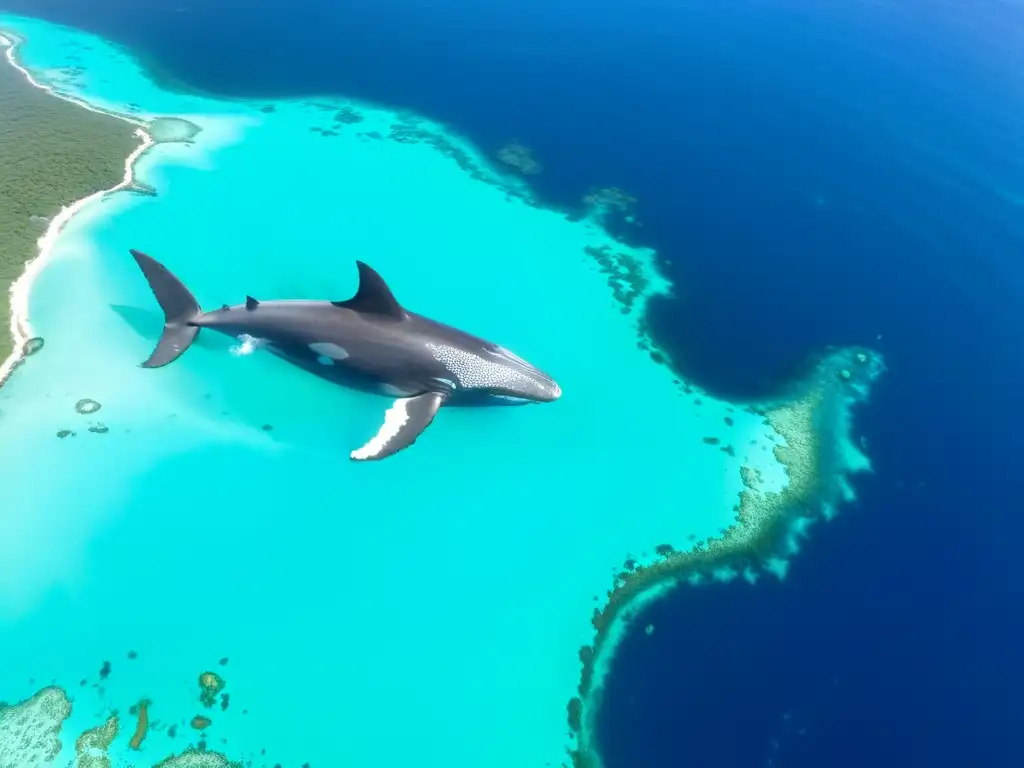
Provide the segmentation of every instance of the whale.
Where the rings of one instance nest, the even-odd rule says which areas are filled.
[[[379,273],[357,259],[358,285],[355,295],[342,301],[304,300],[258,300],[247,295],[243,303],[204,312],[190,290],[165,266],[142,251],[130,250],[166,318],[156,347],[141,368],[158,368],[174,362],[192,345],[201,329],[209,329],[269,352],[317,376],[344,387],[393,398],[378,430],[364,445],[350,452],[352,461],[382,460],[410,447],[431,423],[442,406],[517,405],[554,402],[563,392],[553,378],[504,347],[403,308]]]

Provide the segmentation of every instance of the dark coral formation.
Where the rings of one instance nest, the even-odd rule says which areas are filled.
[[[149,731],[149,713],[150,701],[146,699],[142,699],[134,709],[137,718],[135,730],[129,742],[129,747],[134,750],[139,750]]]
[[[158,195],[156,188],[149,184],[137,180],[133,180],[128,188],[130,191],[140,196],[153,197],[159,196]]]
[[[351,107],[343,107],[334,116],[336,123],[344,125],[354,125],[363,122],[365,119],[361,113]]]
[[[644,296],[649,287],[649,281],[642,264],[638,258],[622,251],[617,251],[609,245],[601,246],[586,246],[583,251],[596,262],[604,275],[615,299],[619,303],[623,314],[629,314],[633,309],[636,302]]]
[[[199,677],[199,685],[201,689],[200,698],[201,703],[208,708],[213,707],[216,703],[216,697],[222,691],[226,684],[223,678],[216,673],[211,671],[205,671]]]
[[[30,356],[36,354],[44,348],[45,343],[43,338],[37,336],[29,339],[25,342],[24,349],[24,356]]]
[[[523,144],[517,141],[511,141],[496,152],[497,159],[504,164],[517,170],[526,175],[537,175],[543,170],[543,166],[535,159],[531,150]]]
[[[613,210],[623,215],[631,213],[638,201],[635,197],[616,187],[608,187],[610,188],[591,189],[582,201],[589,208],[604,211]]]
[[[427,144],[456,163],[458,167],[474,179],[494,186],[502,190],[508,199],[518,199],[531,206],[537,206],[536,202],[530,197],[526,189],[503,183],[491,173],[487,173],[475,160],[469,152],[455,144],[446,136],[423,127],[422,120],[410,117],[400,120],[391,126],[387,139],[404,144]]]

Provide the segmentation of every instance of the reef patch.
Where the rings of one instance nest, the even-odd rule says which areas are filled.
[[[185,119],[176,117],[159,117],[151,121],[148,127],[147,132],[154,143],[187,143],[193,141],[198,134],[202,131],[201,127]]]
[[[77,401],[75,405],[76,412],[83,415],[87,415],[95,413],[101,409],[101,404],[94,400],[88,398],[84,398]]]
[[[75,745],[77,764],[76,768],[111,768],[112,763],[108,751],[119,731],[119,717],[115,714],[110,716],[106,722],[98,727],[83,732],[78,738]]]
[[[58,687],[49,687],[41,690],[30,698],[18,704],[0,707],[0,766],[7,768],[49,768],[60,753],[62,746],[59,734],[64,722],[71,715],[71,702],[64,690]]]
[[[628,557],[607,594],[607,601],[593,610],[594,642],[578,651],[582,667],[578,695],[567,704],[568,733],[578,746],[571,752],[574,768],[599,768],[603,765],[594,735],[596,716],[602,703],[603,681],[610,669],[618,644],[643,607],[678,587],[694,587],[713,581],[729,581],[742,577],[753,584],[764,572],[784,579],[789,558],[798,551],[798,542],[812,521],[831,518],[838,503],[854,499],[848,476],[871,469],[868,459],[854,447],[850,433],[852,408],[868,399],[872,384],[886,369],[881,356],[865,348],[846,348],[826,354],[816,365],[813,375],[788,397],[756,408],[782,440],[771,449],[782,466],[789,482],[779,491],[763,491],[761,471],[742,465],[738,470],[743,489],[739,494],[735,521],[717,536],[696,542],[683,552],[666,543],[655,547],[656,560],[645,566]]]
[[[511,141],[502,147],[496,154],[496,158],[505,165],[515,169],[525,175],[536,175],[542,172],[543,166],[534,156],[532,150],[518,141]]]

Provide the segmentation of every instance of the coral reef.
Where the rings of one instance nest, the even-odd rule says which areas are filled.
[[[87,415],[95,413],[102,408],[100,403],[94,400],[88,398],[84,398],[77,401],[75,405],[76,412],[83,415]]]
[[[764,405],[759,411],[783,441],[773,449],[789,480],[780,492],[760,492],[761,474],[745,466],[738,469],[745,488],[740,495],[736,522],[723,531],[721,537],[694,543],[690,550],[678,551],[667,543],[654,548],[659,559],[643,567],[630,559],[616,578],[603,607],[595,608],[592,621],[596,633],[593,644],[580,649],[582,668],[578,694],[568,704],[569,734],[577,746],[571,753],[575,768],[597,768],[602,764],[592,734],[592,724],[601,704],[602,682],[622,635],[643,606],[679,585],[743,575],[752,580],[762,569],[783,576],[786,559],[793,554],[792,535],[808,520],[827,517],[837,502],[849,497],[848,475],[871,469],[865,457],[851,447],[851,407],[869,397],[871,384],[886,370],[881,357],[865,348],[830,350],[817,364],[811,377],[786,399]]]
[[[741,481],[745,487],[751,490],[757,490],[761,484],[762,478],[760,469],[756,468],[752,468],[744,465],[740,467],[740,471]]]
[[[119,720],[116,714],[112,716],[102,725],[84,732],[77,738],[75,746],[77,763],[76,768],[111,768],[112,763],[107,751],[119,732]]]
[[[647,294],[650,282],[643,264],[637,257],[615,250],[610,245],[598,246],[588,246],[584,248],[585,253],[595,261],[606,279],[615,299],[620,305],[623,314],[629,314],[634,308],[636,302]]]
[[[202,131],[201,127],[185,119],[174,117],[159,117],[151,121],[147,128],[147,132],[155,143],[189,143]]]
[[[48,768],[63,748],[59,736],[63,723],[71,715],[71,703],[65,691],[58,687],[47,687],[21,703],[8,706],[0,706],[0,766],[14,768]]]
[[[627,215],[632,212],[637,202],[635,197],[616,187],[608,187],[610,188],[591,189],[582,201],[586,206],[599,215],[613,210],[623,215]]]
[[[361,123],[365,119],[358,111],[351,107],[344,107],[335,113],[334,118],[337,124],[352,125]]]
[[[201,691],[200,696],[200,700],[203,705],[207,707],[214,707],[217,695],[222,691],[226,684],[223,678],[216,673],[211,671],[205,671],[199,677],[199,684]]]
[[[156,764],[153,768],[242,768],[242,763],[232,761],[222,754],[210,751],[201,751],[192,747],[179,755],[169,757]]]
[[[525,175],[537,175],[543,170],[543,166],[534,158],[531,149],[516,141],[512,141],[501,148],[496,154],[497,159],[504,164],[518,170]]]
[[[452,160],[473,179],[487,183],[502,190],[509,199],[519,199],[529,205],[536,205],[525,185],[518,185],[510,179],[502,179],[482,166],[473,154],[455,143],[447,136],[423,127],[419,119],[405,118],[391,125],[387,136],[389,140],[408,145],[425,144],[432,147],[442,155]],[[368,137],[372,134],[361,134]]]

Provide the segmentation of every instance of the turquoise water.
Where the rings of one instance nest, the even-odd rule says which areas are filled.
[[[567,706],[581,684],[580,648],[594,643],[593,612],[604,607],[627,558],[653,564],[659,544],[685,550],[733,525],[745,471],[758,471],[761,510],[796,477],[820,481],[816,506],[794,520],[797,528],[851,494],[845,476],[870,466],[851,441],[850,405],[866,398],[881,361],[840,349],[794,389],[793,403],[747,408],[716,400],[681,382],[644,347],[641,327],[646,297],[673,290],[658,273],[654,253],[615,242],[601,226],[600,210],[579,223],[530,203],[528,190],[448,129],[415,115],[331,97],[297,101],[228,101],[162,90],[126,52],[84,33],[25,18],[0,16],[0,27],[24,38],[16,53],[38,82],[81,103],[146,122],[158,117],[182,117],[202,129],[191,143],[159,143],[134,164],[135,179],[156,189],[156,197],[123,190],[90,201],[63,227],[30,293],[30,324],[47,343],[0,391],[0,432],[5,498],[0,537],[0,699],[19,703],[51,683],[68,691],[74,706],[62,727],[59,765],[74,759],[74,737],[119,711],[122,730],[108,753],[115,766],[152,765],[201,739],[188,722],[198,713],[213,720],[202,738],[207,748],[256,766],[445,765],[452,767],[562,765],[578,743],[567,727]],[[127,249],[146,250],[180,276],[206,309],[254,297],[345,299],[356,290],[356,258],[378,269],[404,306],[505,345],[553,375],[565,392],[557,403],[522,408],[444,409],[414,447],[378,464],[353,464],[347,454],[377,432],[389,400],[329,385],[265,353],[246,354],[210,333],[167,369],[141,370],[160,329],[162,315]],[[202,707],[198,677],[208,669],[224,676],[230,704]],[[751,582],[765,570],[779,574],[800,537],[794,533],[774,561],[760,555],[744,568]],[[135,721],[128,709],[145,698],[152,727],[138,752],[128,748]],[[19,754],[12,715],[0,720],[0,756]],[[17,722],[57,727],[66,713],[35,708]],[[602,646],[596,682],[614,653],[614,632]],[[75,413],[82,397],[103,404],[95,415]],[[788,444],[789,474],[772,449]],[[788,440],[775,428],[788,413]],[[49,765],[21,756],[12,765]],[[739,538],[756,538],[752,522]]]

